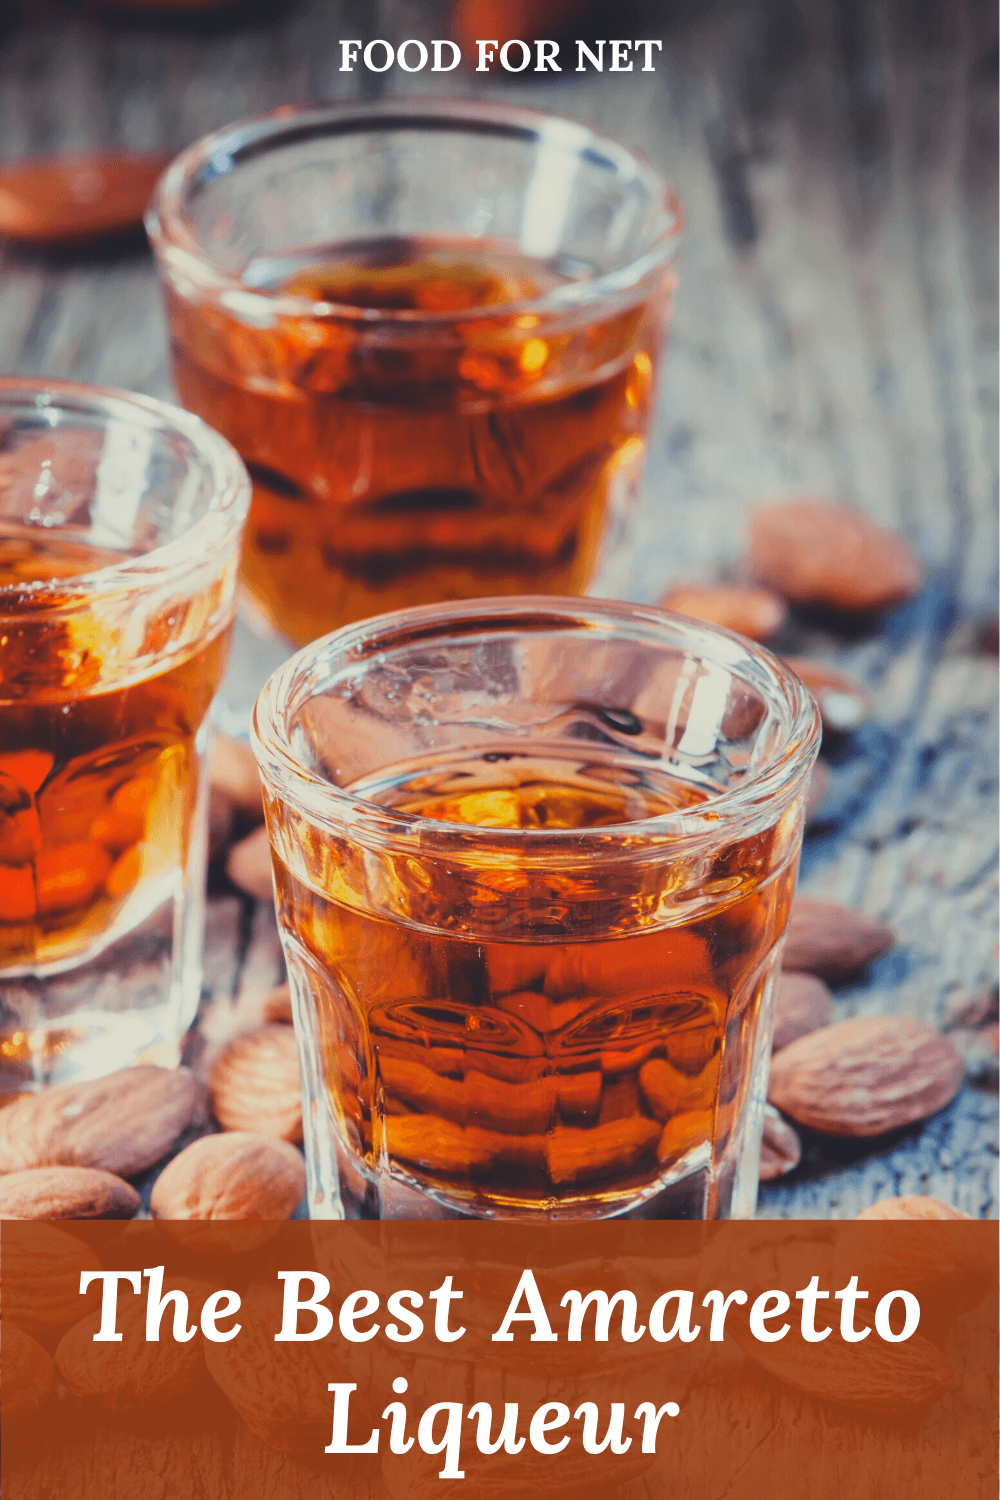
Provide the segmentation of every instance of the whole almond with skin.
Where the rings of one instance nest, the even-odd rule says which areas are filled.
[[[855,1019],[829,1026],[798,1039],[772,1056],[768,1100],[796,1123],[838,1137],[874,1137],[923,1120],[949,1104],[961,1085],[964,1070],[960,1056],[948,1040],[922,1023],[903,1016]]]
[[[301,1152],[283,1140],[243,1130],[203,1137],[189,1145],[164,1168],[151,1191],[150,1206],[154,1218],[177,1220],[284,1220],[291,1217],[306,1192],[306,1172]]]
[[[243,741],[216,732],[209,761],[209,783],[212,790],[221,793],[233,807],[260,824],[264,817],[261,784],[253,751]]]
[[[3,1397],[3,1420],[5,1424],[27,1418],[43,1406],[54,1393],[55,1372],[52,1360],[47,1351],[29,1334],[9,1319],[4,1320],[2,1329]]]
[[[231,839],[236,819],[235,808],[223,794],[210,787],[208,801],[208,852],[210,861],[214,861],[227,847]]]
[[[833,999],[826,985],[814,975],[792,972],[782,972],[777,979],[772,1050],[776,1052],[800,1037],[832,1024],[835,1014]]]
[[[261,826],[231,847],[226,864],[226,874],[237,888],[253,898],[271,903],[274,899],[271,853],[266,827]]]
[[[818,704],[824,728],[834,734],[846,734],[857,728],[870,716],[873,698],[867,688],[849,675],[810,658],[791,656],[782,659],[807,687]]]
[[[896,936],[890,927],[857,909],[798,895],[793,904],[785,941],[783,964],[784,970],[805,972],[836,981],[856,972],[892,947]]]
[[[209,1088],[213,1112],[224,1130],[251,1130],[292,1142],[302,1140],[302,1108],[298,1053],[294,1032],[285,1024],[267,1024],[231,1039],[219,1054],[210,1072]]]
[[[106,151],[9,162],[0,169],[0,237],[31,245],[51,248],[112,237],[141,227],[143,216],[155,185],[170,159],[169,155]]]
[[[885,528],[850,506],[808,498],[793,498],[753,510],[749,530],[749,562],[753,577],[794,604],[825,606],[844,612],[867,612],[881,610],[909,598],[920,586],[922,571],[902,535]]]
[[[99,1168],[122,1177],[132,1177],[160,1160],[192,1121],[204,1116],[205,1094],[202,1084],[187,1070],[138,1065],[90,1082],[49,1089],[37,1095],[26,1095],[0,1113],[0,1172],[8,1173],[39,1166],[58,1165]]]
[[[866,1311],[872,1309],[882,1297],[901,1287],[921,1298],[921,1330],[933,1338],[932,1330],[975,1306],[996,1288],[995,1251],[989,1240],[960,1228],[970,1217],[932,1198],[915,1197],[889,1200],[874,1206],[837,1228],[832,1276],[834,1287],[844,1286],[851,1275],[859,1275],[859,1285],[869,1292]],[[925,1300],[924,1294],[932,1288],[935,1295]]]
[[[788,1316],[791,1327],[783,1339],[773,1344],[754,1339],[742,1315],[732,1323],[733,1334],[744,1352],[760,1367],[791,1386],[841,1405],[873,1412],[897,1412],[934,1401],[953,1387],[954,1371],[940,1350],[918,1332],[901,1344],[886,1343],[873,1334],[860,1343],[846,1344],[833,1337],[816,1344],[805,1341],[792,1315]]]
[[[209,1373],[253,1433],[278,1451],[290,1453],[318,1446],[329,1440],[331,1397],[326,1393],[329,1382],[353,1379],[333,1356],[329,1342],[277,1343],[274,1338],[282,1323],[281,1299],[276,1287],[269,1286],[250,1289],[239,1314],[241,1334],[228,1344],[206,1344],[205,1358]],[[358,1431],[364,1423],[364,1391],[356,1391],[351,1400],[359,1398]]]
[[[140,1206],[140,1196],[132,1186],[112,1173],[94,1168],[54,1166],[36,1168],[10,1173],[0,1177],[0,1218],[17,1219],[131,1219]]]
[[[786,1175],[798,1165],[801,1159],[801,1143],[797,1133],[781,1116],[773,1106],[767,1105],[765,1109],[759,1174],[762,1181],[774,1180]]]
[[[64,1388],[77,1398],[94,1401],[109,1412],[123,1412],[162,1403],[193,1386],[204,1373],[204,1343],[200,1330],[186,1342],[173,1339],[175,1304],[170,1302],[164,1309],[158,1341],[146,1342],[146,1279],[142,1279],[142,1294],[137,1297],[127,1283],[120,1283],[115,1329],[122,1335],[121,1342],[93,1342],[103,1317],[100,1310],[80,1320],[64,1335],[55,1351],[55,1365]],[[216,1289],[206,1282],[167,1273],[163,1281],[163,1294],[170,1290],[183,1291],[188,1300],[186,1327],[197,1327],[204,1302]]]
[[[266,1022],[292,1024],[293,1016],[289,986],[287,982],[270,990],[263,1003],[263,1017]]]
[[[766,641],[779,631],[787,618],[787,607],[780,598],[767,589],[719,583],[677,584],[667,591],[657,603],[660,608],[719,625],[758,642]]]
[[[971,1216],[932,1197],[918,1195],[892,1198],[875,1203],[855,1216],[857,1220],[970,1220]]]
[[[955,1028],[980,1028],[990,1023],[996,1023],[998,1016],[998,996],[995,990],[979,993],[967,990],[959,990],[950,997],[945,1007],[941,1029],[948,1030]]]
[[[84,1295],[80,1293],[81,1273],[101,1271],[101,1263],[93,1250],[71,1234],[55,1225],[31,1221],[20,1225],[3,1239],[2,1282],[2,1315],[5,1325],[8,1319],[33,1332],[46,1333],[68,1327],[100,1302],[101,1284],[93,1281]]]

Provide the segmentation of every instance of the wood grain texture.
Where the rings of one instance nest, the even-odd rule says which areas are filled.
[[[996,613],[997,489],[996,262],[996,12],[982,0],[719,0],[707,6],[639,2],[629,10],[637,34],[664,38],[657,74],[618,77],[573,74],[519,83],[461,73],[438,80],[441,91],[513,99],[582,119],[641,146],[677,184],[688,218],[676,312],[645,488],[623,584],[626,597],[653,601],[675,579],[716,576],[739,563],[748,505],[793,491],[848,500],[904,533],[929,574],[921,596],[854,639],[799,620],[781,646],[822,656],[868,683],[876,698],[873,719],[830,752],[831,792],[803,853],[803,889],[892,921],[900,943],[857,984],[837,992],[838,1017],[891,1011],[937,1023],[956,992],[978,992],[996,982],[996,659],[977,650],[982,626]],[[248,24],[195,29],[87,20],[69,10],[28,8],[0,45],[0,150],[4,156],[121,144],[140,149],[178,149],[211,127],[289,101],[427,90],[423,76],[339,74],[338,38],[445,35],[442,7],[417,0],[306,0]],[[5,368],[169,394],[164,330],[153,268],[145,255],[57,263],[0,252],[0,347]],[[806,1139],[803,1163],[789,1178],[761,1189],[764,1216],[848,1216],[884,1195],[929,1192],[978,1217],[998,1214],[996,1093],[968,1085],[941,1115],[897,1140],[857,1148]],[[203,1026],[206,1047],[247,1022],[281,969],[271,915],[231,896],[213,901]]]

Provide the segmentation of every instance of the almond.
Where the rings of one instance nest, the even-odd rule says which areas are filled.
[[[887,951],[895,941],[895,934],[890,927],[858,910],[798,895],[793,905],[785,942],[783,964],[787,971],[802,971],[830,979],[842,978],[857,971]]]
[[[733,1321],[733,1333],[746,1354],[759,1366],[787,1384],[815,1396],[871,1412],[895,1412],[931,1402],[945,1394],[954,1385],[954,1372],[942,1353],[929,1341],[916,1332],[904,1343],[890,1344],[871,1336],[858,1344],[845,1344],[832,1338],[819,1343],[806,1342],[795,1322],[781,1341],[769,1344],[754,1339],[742,1318]]]
[[[932,1198],[890,1199],[858,1215],[855,1220],[837,1227],[832,1275],[834,1286],[843,1286],[850,1275],[858,1275],[860,1285],[870,1293],[866,1308],[871,1309],[882,1297],[903,1286],[922,1299],[922,1328],[926,1334],[975,1306],[996,1288],[995,1251],[988,1238],[961,1229],[970,1217]],[[934,1296],[925,1301],[923,1294],[933,1288]],[[920,1230],[912,1228],[919,1220]]]
[[[265,998],[263,1004],[263,1017],[266,1022],[292,1024],[293,1016],[289,986],[287,982],[272,989]]]
[[[226,864],[226,874],[237,888],[253,898],[271,903],[274,899],[274,893],[270,845],[266,828],[262,826],[231,847]]]
[[[50,248],[79,242],[98,240],[139,229],[155,184],[171,158],[167,155],[108,151],[8,162],[0,171],[0,236],[16,241]]]
[[[909,598],[921,584],[921,569],[902,536],[881,526],[850,506],[807,498],[794,498],[757,508],[750,516],[749,559],[753,577],[794,604],[826,606],[844,612],[867,612],[883,609]]]
[[[168,1163],[154,1185],[149,1205],[155,1219],[188,1220],[285,1220],[294,1213],[306,1191],[305,1165],[300,1152],[293,1146],[270,1136],[235,1130],[226,1134],[207,1136],[193,1142]]]
[[[46,1350],[30,1335],[8,1319],[3,1321],[2,1340],[3,1420],[5,1424],[30,1417],[51,1397],[54,1387],[54,1368],[52,1360]]]
[[[765,1109],[759,1174],[762,1181],[767,1181],[782,1177],[797,1167],[801,1159],[801,1143],[797,1132],[781,1116],[773,1106],[767,1105]]]
[[[718,583],[675,584],[659,601],[658,607],[721,626],[756,641],[767,641],[780,630],[787,616],[787,608],[782,600],[767,589]]]
[[[835,1014],[832,996],[826,985],[814,975],[783,971],[777,979],[772,1049],[776,1052],[797,1039],[831,1024]]]
[[[131,1219],[139,1207],[140,1199],[134,1188],[112,1173],[94,1168],[52,1166],[13,1172],[0,1178],[0,1219]]]
[[[66,1328],[100,1302],[101,1284],[93,1281],[85,1294],[80,1293],[81,1273],[101,1271],[101,1264],[94,1251],[73,1235],[56,1226],[39,1222],[22,1224],[3,1237],[3,1275],[2,1313],[5,1325],[10,1320],[29,1330],[45,1332]]]
[[[872,706],[871,694],[865,686],[847,674],[806,657],[791,656],[783,658],[784,662],[807,687],[817,702],[824,728],[831,733],[846,734],[858,728],[870,715]]]
[[[302,1108],[298,1053],[294,1032],[282,1024],[268,1024],[232,1039],[222,1050],[211,1069],[209,1087],[213,1111],[223,1130],[253,1130],[291,1142],[302,1140]]]
[[[996,989],[983,993],[967,990],[960,990],[951,996],[946,1004],[942,1026],[945,1031],[955,1028],[979,1028],[998,1020],[998,995]]]
[[[103,1315],[100,1310],[80,1320],[64,1336],[55,1351],[55,1365],[64,1388],[76,1397],[96,1401],[107,1411],[122,1412],[162,1403],[194,1385],[204,1370],[203,1343],[200,1333],[181,1343],[173,1338],[175,1304],[171,1303],[164,1310],[158,1341],[146,1342],[146,1294],[136,1297],[126,1283],[119,1295],[115,1328],[122,1335],[121,1342],[94,1342]],[[188,1299],[187,1327],[197,1324],[203,1304],[215,1288],[193,1278],[168,1274],[164,1279],[162,1291],[181,1290]]]
[[[932,1197],[916,1195],[891,1198],[877,1202],[855,1216],[859,1220],[969,1220],[971,1216]]]
[[[205,1358],[209,1373],[253,1433],[278,1451],[291,1453],[309,1448],[316,1452],[329,1438],[331,1400],[326,1389],[330,1382],[352,1379],[332,1356],[329,1342],[277,1343],[274,1337],[281,1325],[281,1304],[274,1288],[251,1290],[240,1310],[241,1334],[230,1343],[206,1345]],[[362,1397],[358,1415],[359,1431],[363,1425],[364,1404],[361,1391],[355,1391],[352,1401]]]
[[[855,1019],[829,1026],[798,1039],[772,1056],[768,1097],[773,1104],[795,1122],[836,1137],[869,1137],[900,1129],[938,1112],[953,1098],[962,1083],[963,1067],[959,1054],[949,1041],[923,1023],[905,1017],[890,1016]]]
[[[0,1113],[0,1172],[9,1173],[36,1166],[59,1165],[99,1168],[125,1178],[133,1176],[159,1161],[188,1126],[204,1114],[204,1088],[188,1070],[139,1065],[90,1082],[52,1088],[37,1095],[26,1095]]]
[[[213,861],[226,849],[231,839],[235,822],[235,809],[225,796],[210,787],[208,802],[208,847],[209,859]]]
[[[259,823],[263,821],[264,816],[261,785],[255,757],[249,746],[242,741],[217,732],[214,737],[209,763],[209,786],[241,813]]]

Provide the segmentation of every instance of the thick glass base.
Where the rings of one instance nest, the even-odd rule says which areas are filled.
[[[752,1218],[756,1209],[761,1143],[773,1025],[774,987],[780,956],[775,954],[764,979],[759,1024],[741,1118],[720,1152],[701,1143],[643,1185],[590,1194],[583,1191],[568,1200],[527,1202],[487,1189],[474,1192],[460,1188],[449,1191],[423,1183],[398,1163],[386,1162],[376,1170],[350,1149],[339,1129],[316,1064],[321,1052],[310,1032],[311,1005],[296,998],[298,976],[294,963],[289,964],[303,1081],[309,1215],[312,1219],[359,1220],[517,1219],[527,1222],[615,1219],[658,1220],[694,1220]]]

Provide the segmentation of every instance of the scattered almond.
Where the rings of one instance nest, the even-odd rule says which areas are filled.
[[[0,169],[0,237],[49,248],[102,239],[139,229],[153,189],[170,158],[166,155],[107,151],[9,162]]]
[[[237,888],[253,898],[271,903],[274,898],[271,853],[266,827],[261,826],[231,847],[226,864],[226,873]]]
[[[675,585],[659,601],[660,608],[713,623],[760,642],[767,641],[780,630],[787,616],[787,609],[783,601],[767,589],[719,583],[692,583]]]
[[[891,1198],[877,1202],[855,1216],[859,1220],[969,1220],[971,1216],[932,1197],[916,1195]]]
[[[892,1345],[872,1336],[858,1344],[847,1344],[831,1338],[820,1343],[807,1343],[793,1319],[790,1331],[779,1343],[765,1343],[753,1338],[742,1318],[732,1323],[734,1335],[746,1354],[759,1366],[787,1384],[820,1398],[869,1412],[896,1412],[936,1400],[954,1386],[954,1372],[942,1352],[918,1332],[905,1342]]]
[[[263,1017],[266,1022],[292,1024],[293,1016],[289,984],[286,982],[270,991],[263,1003]]]
[[[236,810],[261,823],[264,817],[261,786],[255,757],[249,746],[242,741],[217,732],[214,737],[209,763],[209,781],[211,790],[219,792]]]
[[[764,1112],[764,1121],[759,1174],[762,1181],[774,1180],[792,1171],[801,1161],[801,1144],[798,1134],[773,1106],[767,1105]]]
[[[302,1111],[298,1053],[294,1033],[285,1024],[269,1024],[234,1038],[223,1048],[211,1070],[209,1088],[213,1112],[224,1130],[253,1130],[291,1142],[302,1140]]]
[[[772,1056],[768,1097],[774,1105],[795,1122],[836,1137],[873,1137],[923,1120],[941,1109],[956,1095],[963,1078],[962,1060],[950,1041],[919,1021],[897,1016],[855,1019],[829,1026],[798,1039]]]
[[[996,1022],[977,1028],[950,1027],[947,1035],[962,1057],[968,1081],[980,1087],[996,1088],[1000,1074],[998,1063],[998,1028]]]
[[[96,1168],[53,1166],[16,1171],[0,1177],[0,1218],[57,1220],[64,1219],[131,1219],[139,1207],[140,1197],[133,1187],[114,1174]]]
[[[896,939],[890,927],[858,910],[798,895],[793,905],[786,938],[783,963],[786,970],[807,972],[829,979],[842,978],[857,971],[887,951]]]
[[[103,1315],[100,1310],[80,1320],[64,1335],[55,1352],[55,1365],[64,1388],[76,1397],[95,1401],[108,1411],[121,1412],[161,1403],[193,1386],[204,1369],[202,1336],[197,1334],[185,1342],[173,1339],[175,1303],[168,1304],[162,1316],[159,1341],[146,1342],[146,1296],[134,1297],[126,1285],[124,1295],[119,1294],[116,1327],[122,1337],[120,1342],[94,1342]],[[208,1284],[185,1276],[166,1275],[163,1290],[182,1290],[188,1299],[187,1328],[197,1324],[203,1304],[215,1289]]]
[[[85,1295],[80,1293],[81,1273],[101,1271],[101,1264],[95,1252],[73,1235],[55,1225],[33,1221],[20,1225],[3,1239],[2,1315],[5,1329],[9,1320],[33,1332],[45,1333],[66,1328],[100,1302],[100,1282],[92,1282]],[[6,1405],[6,1380],[4,1376],[4,1401]]]
[[[998,1020],[998,995],[996,989],[983,993],[967,990],[963,990],[951,996],[946,1004],[942,1026],[946,1031],[956,1027],[971,1028],[979,1028]]]
[[[209,1373],[253,1433],[279,1452],[315,1451],[329,1440],[330,1402],[326,1387],[332,1381],[353,1379],[340,1366],[328,1342],[276,1343],[274,1333],[281,1323],[281,1303],[276,1288],[253,1288],[244,1299],[240,1316],[241,1334],[232,1342],[206,1345],[205,1357]],[[358,1415],[359,1430],[365,1419],[363,1393],[357,1390],[352,1399],[361,1398]],[[338,1480],[339,1492],[349,1494],[350,1487]]]
[[[226,797],[210,786],[208,802],[208,851],[210,860],[215,860],[227,847],[232,836],[236,818],[235,809]]]
[[[829,1025],[834,1019],[835,1011],[832,997],[826,985],[814,975],[792,972],[782,972],[777,979],[774,1027],[772,1048],[775,1053],[799,1038]]]
[[[845,734],[857,729],[870,716],[872,705],[871,695],[865,686],[847,674],[806,657],[784,657],[785,663],[805,685],[816,699],[824,727],[830,733]]]
[[[26,1095],[0,1113],[0,1172],[8,1173],[39,1166],[58,1165],[99,1168],[122,1177],[133,1176],[159,1161],[190,1124],[204,1115],[204,1088],[188,1070],[139,1065],[90,1082],[48,1089],[37,1095]]]
[[[921,569],[902,536],[881,526],[851,506],[807,498],[794,498],[758,508],[750,516],[749,555],[752,576],[794,604],[827,606],[840,611],[867,612],[885,608],[909,598],[921,584]]]
[[[4,1424],[27,1418],[39,1410],[54,1392],[54,1366],[49,1354],[34,1338],[7,1318],[3,1324],[2,1336],[3,1388],[3,1416]]]
[[[973,1307],[996,1289],[995,1252],[987,1239],[961,1230],[970,1217],[932,1198],[915,1197],[889,1200],[860,1213],[855,1220],[837,1226],[832,1277],[834,1286],[843,1286],[851,1275],[859,1275],[859,1284],[869,1292],[868,1311],[884,1296],[903,1286],[918,1296],[922,1307],[921,1330],[933,1337],[932,1330]],[[918,1233],[907,1227],[919,1222],[923,1226]],[[934,1295],[926,1301],[923,1294],[934,1288]]]
[[[307,1190],[304,1161],[297,1148],[273,1137],[246,1131],[236,1131],[204,1137],[192,1143],[168,1163],[154,1185],[149,1205],[154,1218],[177,1220],[283,1220],[291,1217]]]

